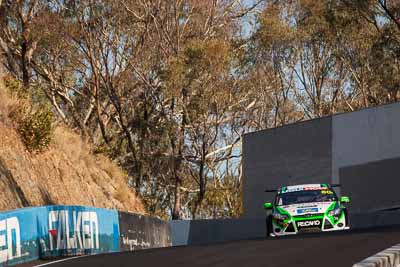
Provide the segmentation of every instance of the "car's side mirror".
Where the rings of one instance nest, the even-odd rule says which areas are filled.
[[[340,196],[340,202],[345,203],[349,203],[350,202],[350,198],[346,196],[342,196],[341,198]]]
[[[273,206],[272,203],[271,203],[267,202],[269,203],[264,203],[263,207],[264,205],[264,209],[269,210],[267,209],[272,209]]]

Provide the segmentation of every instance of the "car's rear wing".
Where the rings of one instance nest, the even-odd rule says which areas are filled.
[[[276,192],[279,190],[277,189],[267,189],[263,192]]]
[[[266,189],[267,190],[263,191],[269,193],[278,192],[279,189]],[[329,184],[329,186],[333,188],[337,187],[341,187],[341,185],[339,184]]]

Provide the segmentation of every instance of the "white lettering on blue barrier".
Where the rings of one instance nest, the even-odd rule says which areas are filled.
[[[21,252],[20,229],[19,220],[15,217],[11,217],[4,220],[0,220],[0,263],[8,261],[17,258],[21,257]],[[15,247],[15,252],[13,251]],[[13,238],[15,235],[15,239]]]
[[[69,214],[68,210],[56,210],[49,212],[49,217],[48,221],[49,225],[49,240],[50,250],[72,249],[76,249],[80,248],[85,249],[99,249],[99,229],[98,218],[96,212],[85,211],[81,212],[72,211],[72,226],[69,222]],[[69,229],[71,225],[74,229]]]

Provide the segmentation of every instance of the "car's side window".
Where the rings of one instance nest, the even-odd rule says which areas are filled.
[[[275,205],[279,206],[283,205],[283,196],[282,198],[281,194],[277,194],[275,198]]]

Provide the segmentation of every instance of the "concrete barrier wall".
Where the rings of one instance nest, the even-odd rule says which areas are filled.
[[[120,251],[130,251],[150,248],[154,248],[171,246],[171,230],[169,224],[159,219],[141,215],[123,212],[119,212],[120,245]]]
[[[284,184],[297,183],[330,182],[331,172],[331,117],[314,120],[310,122],[304,122],[274,129],[247,134],[243,138],[243,172],[244,176],[243,183],[244,211],[244,217],[249,218],[260,218],[265,216],[265,212],[263,209],[263,202],[273,200],[274,194],[263,192],[268,188],[276,188]]]
[[[370,162],[393,158],[400,157],[400,125],[398,122],[400,115],[400,102],[392,104],[365,109],[355,112],[340,114],[332,117],[332,175],[334,183],[342,182],[342,178],[339,174],[340,169],[348,166],[364,164]]]
[[[0,266],[8,266],[43,258],[49,258],[115,252],[127,250],[150,248],[170,245],[170,237],[169,224],[155,218],[105,209],[77,206],[46,206],[44,207],[27,208],[4,212],[0,212]]]
[[[173,246],[180,246],[189,245],[189,241],[190,231],[191,221],[189,220],[172,220],[174,221],[170,221],[171,235],[171,242]]]
[[[265,219],[226,219],[224,220],[195,220],[193,221],[187,220],[170,221],[171,229],[172,246],[200,245],[249,239],[266,238],[266,228]],[[389,210],[385,211],[373,211],[366,213],[354,213],[350,214],[350,223],[352,229],[360,229],[374,227],[399,225],[400,221],[400,210]]]
[[[247,239],[262,238],[266,236],[265,219],[222,219],[220,220],[197,220],[189,221],[191,220],[170,221],[171,226],[172,246],[193,245],[206,244],[230,241]]]
[[[349,206],[349,211],[352,213],[359,213],[383,210],[386,209],[400,208],[400,196],[399,192],[400,184],[400,157],[383,160],[342,168],[339,171],[341,179],[342,189],[342,194],[351,196],[352,200]]]
[[[392,210],[390,211],[375,211],[359,213],[350,213],[350,220],[351,228],[354,229],[373,228],[377,227],[392,226],[396,226],[400,225],[400,210]]]

